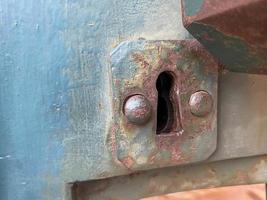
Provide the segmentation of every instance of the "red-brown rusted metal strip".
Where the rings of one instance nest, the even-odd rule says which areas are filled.
[[[219,59],[221,63],[225,65],[225,68],[232,71],[254,73],[267,73],[267,0],[223,0],[199,0],[195,1],[189,0],[182,0],[183,16],[183,21],[184,25],[193,36],[197,39],[214,55]]]

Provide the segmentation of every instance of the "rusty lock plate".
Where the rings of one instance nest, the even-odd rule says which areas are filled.
[[[208,52],[195,40],[173,41],[153,41],[139,40],[137,41],[125,42],[118,46],[111,54],[112,83],[113,111],[113,116],[109,134],[108,133],[107,144],[113,156],[114,160],[123,165],[130,170],[137,170],[154,168],[191,163],[206,160],[215,151],[217,142],[217,95],[218,73],[218,64]]]

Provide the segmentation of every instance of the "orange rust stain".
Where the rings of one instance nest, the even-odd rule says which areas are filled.
[[[135,53],[134,55],[133,53],[133,58],[135,61],[135,62],[139,63],[141,67],[146,68],[149,66],[149,62],[145,60],[144,56],[140,54]]]
[[[130,169],[134,163],[134,161],[132,157],[128,156],[124,158],[120,161],[125,165],[123,166],[128,167],[126,168]]]
[[[266,193],[265,186],[264,184],[256,184],[258,185],[253,185],[237,186],[227,187],[208,189],[197,190],[185,192],[170,194],[162,196],[146,198],[141,200],[215,200],[213,199],[220,200],[234,200],[232,199],[241,200],[263,200],[267,199],[265,197]]]

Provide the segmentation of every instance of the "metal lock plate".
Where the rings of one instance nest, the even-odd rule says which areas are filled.
[[[118,46],[111,54],[112,80],[113,112],[113,116],[107,143],[114,158],[130,170],[137,170],[154,168],[191,163],[205,160],[216,150],[217,136],[217,94],[218,72],[218,64],[208,52],[195,40],[173,41],[152,41],[138,40],[140,41],[125,42]],[[125,115],[124,107],[127,100],[135,94],[142,95],[148,101],[151,107],[149,118],[142,124],[133,124]],[[168,96],[169,102],[165,103],[166,109],[159,107],[161,91],[161,87],[169,89]],[[202,93],[202,91],[212,98],[201,99],[194,97],[198,92]],[[163,81],[167,79],[160,80],[162,75],[169,76],[169,82]],[[203,101],[204,105],[198,105],[198,100]],[[200,112],[208,108],[208,113]],[[160,127],[159,123],[163,123],[164,128]],[[163,86],[157,86],[160,81]],[[169,108],[167,104],[172,104]],[[170,84],[165,87],[164,84]]]

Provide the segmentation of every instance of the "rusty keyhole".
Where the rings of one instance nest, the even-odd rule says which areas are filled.
[[[170,72],[162,72],[158,77],[157,81],[156,82],[156,86],[158,93],[157,115],[157,134],[163,134],[171,132],[173,127],[174,119],[174,109],[173,104],[171,100],[171,95],[170,95],[173,85],[174,79]]]

